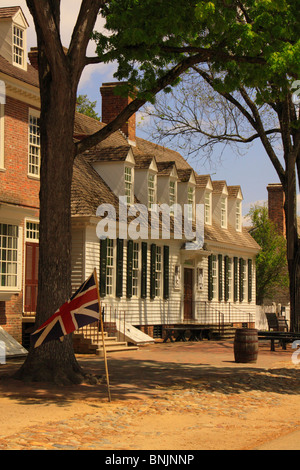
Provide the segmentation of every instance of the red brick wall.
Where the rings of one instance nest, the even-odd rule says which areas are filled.
[[[4,153],[4,163],[5,171],[0,171],[0,203],[4,202],[37,209],[32,214],[33,217],[38,217],[39,197],[39,190],[40,184],[38,179],[28,177],[28,135],[29,105],[8,96],[6,98],[4,125],[5,138]],[[19,294],[13,295],[9,301],[4,302],[0,301],[0,325],[21,344],[22,337],[23,290]],[[24,250],[22,255],[22,280],[24,277]],[[23,250],[25,233],[24,220],[21,225],[23,228],[23,241],[21,249]]]
[[[6,99],[4,123],[5,140],[4,155],[4,164],[6,171],[0,171],[0,202],[8,202],[20,205],[35,207],[39,207],[39,180],[28,177],[28,132],[29,106],[23,102],[7,97]]]
[[[6,302],[0,301],[0,326],[6,331],[14,338],[20,343],[22,342],[22,307],[23,297],[22,293],[18,295],[13,295],[10,301]]]
[[[284,208],[285,197],[283,189],[281,184],[271,184],[267,186],[268,194],[268,207],[269,219],[274,222],[277,227],[280,234],[286,237],[286,228]]]
[[[107,124],[111,122],[132,100],[129,96],[125,98],[114,94],[114,89],[118,83],[104,83],[100,89],[102,97],[102,122]],[[123,126],[121,129],[122,131],[131,141],[135,141],[136,135],[136,119],[135,114],[129,118],[129,119]]]

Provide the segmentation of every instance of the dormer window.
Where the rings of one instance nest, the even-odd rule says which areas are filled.
[[[132,193],[133,184],[132,169],[131,167],[125,167],[125,195],[127,199],[127,204],[132,204],[133,200]]]
[[[148,176],[148,205],[149,209],[151,209],[153,204],[157,203],[156,202],[156,195],[155,182],[156,177],[155,175],[150,173]]]
[[[236,229],[237,231],[241,231],[241,203],[242,202],[238,201],[236,203]]]
[[[221,199],[221,227],[223,228],[227,228],[227,198],[223,197]]]
[[[211,205],[212,196],[210,192],[207,192],[205,195],[205,223],[210,225],[211,223],[211,217],[212,203]]]
[[[189,220],[193,220],[194,208],[194,188],[189,186],[188,189],[188,218]]]
[[[24,30],[14,25],[13,28],[13,60],[14,64],[23,68],[24,66],[24,59],[25,55],[24,48]]]

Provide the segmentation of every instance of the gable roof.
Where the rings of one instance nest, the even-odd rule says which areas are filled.
[[[240,186],[227,186],[228,194],[229,197],[232,198],[236,198],[239,196],[239,192],[242,198],[243,198],[242,191]]]
[[[212,181],[212,184],[214,193],[221,193],[225,190],[223,189],[227,189],[227,185],[225,180],[222,180],[218,181]]]
[[[183,168],[178,169],[178,177],[180,182],[189,182],[191,178],[194,174],[194,171],[191,167],[187,169],[181,169]]]
[[[177,169],[191,169],[191,167],[186,161],[179,153],[175,151],[159,145],[145,140],[137,137],[136,140],[136,147],[133,147],[133,151],[134,157],[136,152],[140,152],[147,155],[153,155],[158,163],[161,162],[169,163],[171,161],[175,162]]]
[[[22,19],[24,24],[24,27],[29,27],[29,24],[27,20],[21,7],[19,6],[13,6],[9,7],[0,7],[0,20],[15,19],[15,15],[16,17],[17,13],[20,13]]]
[[[95,217],[98,206],[105,202],[114,205],[118,217],[119,200],[98,173],[92,166],[95,161],[114,160],[123,159],[131,149],[138,165],[142,167],[150,164],[154,157],[157,164],[158,175],[169,175],[174,168],[184,178],[189,178],[191,174],[195,174],[196,182],[199,187],[206,187],[211,181],[210,175],[197,175],[192,168],[179,153],[144,140],[137,138],[137,146],[130,146],[127,140],[122,132],[116,131],[107,139],[75,158],[72,189],[72,217],[83,216]],[[212,225],[205,225],[205,242],[221,243],[258,251],[260,247],[244,227],[240,233],[228,224],[228,229],[222,229],[213,221]],[[104,127],[104,124],[80,113],[76,113],[74,131],[77,136],[89,135]],[[226,181],[214,181],[214,190],[222,192],[223,188],[227,188]],[[240,188],[239,186],[231,186],[228,193],[235,196]]]
[[[2,56],[0,54],[0,72],[13,78],[14,78],[38,88],[39,86],[39,81],[38,72],[31,64],[27,64],[27,70],[22,69],[13,65],[7,60]]]
[[[14,6],[10,7],[0,7],[0,19],[11,18],[20,10],[22,11],[21,7],[17,6]],[[24,14],[23,15],[25,18]]]

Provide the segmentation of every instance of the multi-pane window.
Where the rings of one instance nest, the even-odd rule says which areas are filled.
[[[188,219],[191,220],[193,219],[194,205],[194,188],[192,187],[188,187]]]
[[[16,287],[17,285],[18,252],[18,227],[13,225],[0,224],[0,287]]]
[[[172,214],[174,214],[174,209],[172,207],[175,203],[176,205],[176,182],[174,181],[170,181],[169,186],[169,199],[170,209],[171,207],[170,212]]]
[[[242,265],[243,275],[242,273],[243,290],[243,300],[246,300],[247,298],[247,264],[245,261],[246,260],[243,260]]]
[[[212,258],[212,299],[217,299],[218,281],[218,271],[217,258],[218,257],[214,256]]]
[[[224,196],[224,198],[221,198],[221,227],[223,228],[227,228],[227,200]]]
[[[232,300],[233,284],[233,271],[232,258],[228,258],[228,300]]]
[[[149,174],[148,177],[148,200],[150,210],[152,206],[152,205],[156,203],[155,196],[155,175],[153,174]]]
[[[24,65],[24,31],[16,26],[14,26],[13,29],[13,60],[15,64],[22,66]]]
[[[139,244],[137,243],[133,243],[133,255],[132,274],[132,295],[134,296],[138,296],[139,273]]]
[[[106,295],[112,295],[113,293],[113,281],[114,261],[114,240],[110,239],[107,239],[107,251],[106,272]]]
[[[132,202],[132,168],[130,167],[125,167],[125,195],[127,199],[127,204],[131,204]]]
[[[29,120],[29,161],[28,174],[35,176],[39,176],[40,172],[40,131],[39,118],[34,115],[30,115]]]
[[[242,202],[238,201],[236,203],[236,230],[239,231],[241,230],[241,203]]]
[[[211,224],[211,193],[206,193],[205,196],[205,223],[207,224]]]
[[[26,239],[29,240],[39,240],[39,223],[33,222],[26,222]]]
[[[155,295],[156,297],[160,297],[161,293],[161,284],[162,264],[162,254],[161,247],[157,246],[156,249],[156,254],[155,273]]]

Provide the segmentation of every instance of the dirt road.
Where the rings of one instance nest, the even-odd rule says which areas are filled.
[[[199,343],[174,343],[149,345],[132,352],[115,353],[108,356],[108,364],[112,401],[108,403],[106,382],[96,385],[83,384],[79,386],[61,388],[44,384],[25,384],[11,379],[10,376],[21,364],[14,361],[0,367],[0,418],[1,422],[0,439],[0,450],[18,449],[123,450],[235,450],[274,448],[297,448],[300,434],[300,367],[291,361],[292,350],[269,352],[269,345],[260,345],[257,364],[235,364],[233,356],[233,343],[203,341]],[[92,356],[77,356],[81,365],[92,374],[105,376],[103,359]]]

